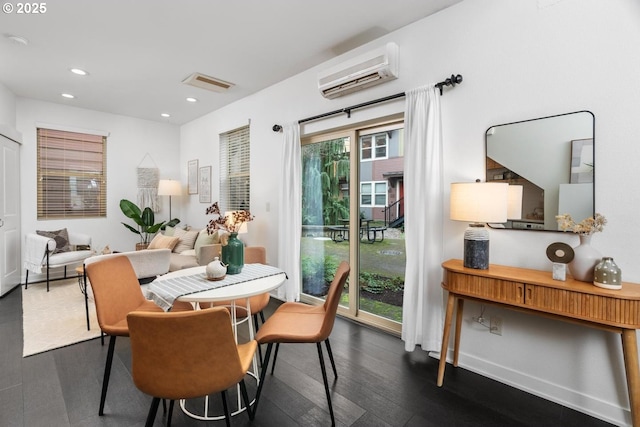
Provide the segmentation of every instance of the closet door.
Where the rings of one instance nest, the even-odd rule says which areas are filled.
[[[21,236],[20,221],[19,175],[19,144],[5,137],[0,134],[0,297],[20,283]]]

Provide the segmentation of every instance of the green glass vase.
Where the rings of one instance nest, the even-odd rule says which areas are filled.
[[[238,233],[231,233],[227,245],[222,246],[222,262],[227,265],[227,274],[238,274],[241,272],[244,265],[244,243],[236,237]]]

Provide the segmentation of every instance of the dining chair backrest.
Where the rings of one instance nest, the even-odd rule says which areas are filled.
[[[328,291],[323,306],[325,316],[321,330],[321,340],[328,338],[332,330],[336,315],[338,306],[344,286],[348,278],[350,270],[350,266],[346,261],[342,261],[338,267]]]
[[[138,279],[130,261],[126,256],[118,256],[86,265],[86,273],[93,291],[98,322],[102,330],[109,335],[110,327],[126,319],[127,314],[142,305],[146,301],[139,284]]]
[[[266,249],[261,246],[246,246],[244,254],[244,262],[248,264],[253,263],[258,263],[265,264],[267,263],[266,258]]]
[[[225,390],[241,381],[244,377],[245,373],[242,367],[232,328],[230,314],[225,308],[216,307],[192,312],[161,313],[133,312],[128,315],[132,356],[132,371],[134,383],[143,392],[156,397],[173,400],[200,397]]]

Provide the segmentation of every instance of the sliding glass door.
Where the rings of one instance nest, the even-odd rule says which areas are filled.
[[[403,123],[397,120],[371,124],[335,133],[328,133],[303,140],[302,153],[302,234],[301,251],[302,273],[302,300],[318,304],[322,302],[339,263],[344,260],[351,264],[351,275],[342,293],[339,309],[340,314],[397,333],[401,330],[405,259],[404,234],[403,151]]]

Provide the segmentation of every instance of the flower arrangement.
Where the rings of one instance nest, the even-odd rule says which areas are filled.
[[[213,214],[218,216],[208,222],[207,229],[207,233],[212,234],[217,230],[223,230],[232,233],[237,233],[240,229],[243,223],[251,221],[255,218],[249,211],[244,210],[234,211],[226,215],[222,215],[219,208],[218,202],[214,202],[210,207],[206,209],[206,214]]]
[[[573,233],[585,235],[590,235],[596,232],[602,231],[607,222],[606,218],[602,214],[597,213],[592,217],[587,218],[578,223],[575,223],[570,214],[557,215],[556,219],[562,231],[572,231]]]

